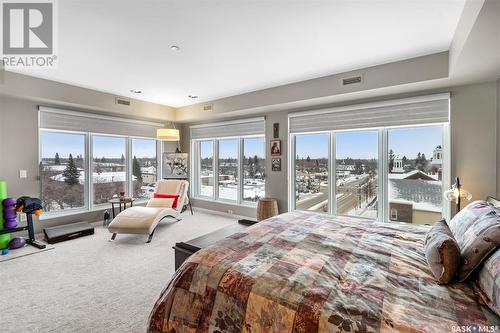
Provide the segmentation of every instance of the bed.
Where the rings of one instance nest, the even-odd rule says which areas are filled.
[[[402,223],[379,223],[358,218],[338,217],[308,212],[291,212],[268,219],[220,241],[192,255],[176,273],[157,301],[149,318],[149,332],[309,332],[458,332],[459,326],[476,325],[486,327],[500,325],[500,319],[485,306],[479,304],[471,286],[466,283],[456,283],[443,287],[436,283],[427,266],[423,248],[424,238],[429,227]]]

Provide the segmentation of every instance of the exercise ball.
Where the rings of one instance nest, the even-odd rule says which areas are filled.
[[[24,238],[20,237],[14,237],[10,242],[8,247],[10,248],[8,249],[18,249],[24,247],[26,244],[26,242]]]

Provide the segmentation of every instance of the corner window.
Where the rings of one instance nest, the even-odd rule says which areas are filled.
[[[444,124],[380,128],[365,130],[335,130],[318,133],[290,135],[291,151],[296,157],[290,161],[292,173],[290,195],[291,209],[310,210],[338,215],[344,215],[417,224],[432,224],[446,215],[443,199],[443,183],[447,178],[445,162],[447,144],[445,139],[448,125]],[[330,182],[336,186],[329,186]]]
[[[192,140],[193,159],[192,179],[194,196],[200,198],[242,204],[254,204],[265,195],[265,138],[260,136],[244,136],[235,138],[221,138]]]

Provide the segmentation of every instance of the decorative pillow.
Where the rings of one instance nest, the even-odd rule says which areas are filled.
[[[493,206],[485,201],[478,200],[471,203],[458,213],[449,223],[449,227],[459,246],[461,254],[461,264],[457,274],[460,281],[464,281],[482,262],[490,253],[496,249],[500,242],[500,209]]]
[[[179,195],[162,194],[158,193],[154,193],[153,196],[153,198],[170,199],[174,199],[172,204],[172,208],[177,208],[178,198],[179,200]]]
[[[446,284],[450,282],[458,270],[460,262],[460,250],[445,220],[441,220],[433,225],[427,234],[425,242],[425,252],[428,265],[438,284]]]
[[[148,200],[147,207],[160,208],[172,208],[175,199],[169,198],[152,198]]]
[[[482,267],[479,271],[478,277],[476,281],[476,285],[481,291],[480,295],[483,300],[485,304],[489,306],[491,310],[495,312],[500,316],[500,250],[497,250],[494,254],[489,257],[484,263]]]

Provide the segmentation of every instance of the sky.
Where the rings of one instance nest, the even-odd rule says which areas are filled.
[[[63,133],[49,132],[44,131],[41,135],[42,146],[42,158],[53,158],[57,152],[61,158],[67,158],[71,152],[75,158],[78,155],[84,155],[85,138],[84,135]],[[100,136],[93,136],[93,157],[100,158],[104,156],[107,158],[120,158],[122,154],[125,155],[125,148],[126,140],[123,138]],[[156,157],[156,141],[151,139],[133,139],[132,144],[132,155],[139,157]]]
[[[400,157],[415,158],[419,152],[424,153],[428,159],[432,157],[433,151],[437,145],[442,145],[442,127],[439,126],[435,127],[424,127],[408,128],[388,129],[388,141],[389,149],[393,150],[395,155]],[[360,132],[340,132],[336,134],[336,153],[338,159],[349,158],[377,158],[378,150],[378,144],[377,131],[367,131]],[[296,154],[301,158],[327,158],[328,154],[328,134],[296,135]]]
[[[431,157],[436,146],[442,144],[442,126],[424,127],[390,129],[388,134],[389,148],[393,150],[395,155],[400,157],[415,158],[418,152],[424,152],[427,158]],[[336,134],[336,148],[337,158],[377,158],[377,131],[369,131],[355,132],[340,132]],[[74,155],[84,155],[84,135],[49,132],[42,132],[42,158],[49,158],[54,157],[57,151],[62,158],[67,158],[70,152]],[[326,158],[328,154],[328,134],[310,134],[306,135],[297,135],[296,140],[296,153],[301,158]],[[120,158],[125,152],[125,138],[93,136],[93,151],[94,157]],[[155,140],[133,139],[133,155],[140,157],[154,157],[156,153]],[[262,138],[249,138],[244,140],[244,155],[248,157],[256,155],[264,157],[265,149]],[[227,139],[219,141],[219,154],[221,158],[237,157],[237,139]],[[201,141],[201,158],[211,157],[213,154],[212,141]]]

